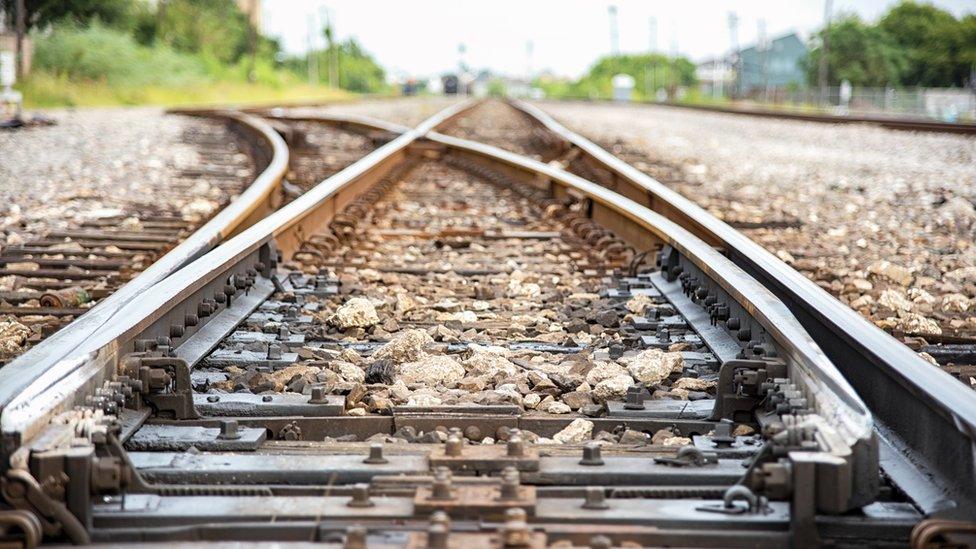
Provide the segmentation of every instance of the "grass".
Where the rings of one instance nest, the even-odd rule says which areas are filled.
[[[142,45],[126,32],[94,22],[89,26],[61,25],[48,34],[36,37],[34,71],[16,87],[24,96],[26,108],[135,105],[196,106],[239,104],[329,102],[352,98],[350,93],[323,86],[311,86],[295,74],[281,69],[265,59],[259,59],[253,70],[258,82],[248,82],[246,76],[251,67],[245,60],[229,65],[206,55],[179,52],[166,45]]]
[[[350,100],[355,96],[344,91],[322,86],[311,86],[303,83],[283,84],[252,83],[232,81],[205,82],[179,85],[151,84],[138,86],[110,84],[104,81],[82,81],[56,76],[46,72],[35,72],[16,87],[24,94],[25,108],[154,105],[172,107],[241,104],[327,102]]]

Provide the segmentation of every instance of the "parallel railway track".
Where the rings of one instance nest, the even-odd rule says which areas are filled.
[[[976,406],[971,390],[925,362],[733,229],[528,105],[514,104],[532,119],[545,162],[434,131],[462,127],[469,104],[458,104],[411,130],[360,118],[305,117],[263,112],[297,152],[319,122],[354,129],[379,148],[330,177],[313,159],[291,161],[291,179],[324,181],[259,210],[224,235],[226,242],[139,286],[126,285],[102,305],[98,324],[70,326],[44,343],[48,354],[0,368],[0,419],[4,509],[0,516],[10,539],[115,542],[213,540],[323,542],[352,547],[711,545],[730,546],[902,545],[910,540],[967,534],[974,510],[972,436]],[[280,143],[269,163],[278,181],[289,162]]]

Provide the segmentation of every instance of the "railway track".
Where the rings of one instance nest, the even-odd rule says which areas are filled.
[[[662,105],[674,108],[733,114],[748,116],[833,124],[864,124],[878,126],[889,129],[903,131],[946,133],[969,135],[976,134],[976,124],[969,122],[945,122],[929,119],[863,114],[836,115],[773,109],[757,107],[726,107],[715,105],[695,105],[676,103],[663,103]]]
[[[465,118],[473,104],[459,104],[409,130],[360,118],[305,117],[263,112],[296,151],[326,124],[353,129],[377,149],[258,217],[226,242],[116,304],[77,346],[62,348],[31,368],[14,363],[0,371],[0,443],[7,538],[29,544],[43,538],[84,543],[210,540],[327,542],[336,546],[491,547],[686,545],[737,546],[897,545],[969,534],[973,511],[973,395],[728,226],[527,105],[515,104],[533,121],[539,160],[432,130],[479,132]],[[312,156],[291,162],[290,180],[312,181],[322,167]]]

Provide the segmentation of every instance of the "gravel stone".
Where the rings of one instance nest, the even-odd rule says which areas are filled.
[[[373,304],[368,298],[357,297],[351,299],[339,308],[333,316],[329,318],[329,322],[341,329],[356,328],[364,328],[372,326],[379,323],[379,318]]]
[[[672,372],[680,372],[683,367],[683,361],[680,353],[665,352],[658,349],[647,349],[635,356],[621,358],[620,362],[626,364],[628,373],[639,381],[646,384],[651,385],[659,383],[670,376]]]
[[[634,384],[634,380],[628,375],[619,375],[604,380],[597,383],[593,390],[593,396],[599,401],[604,402],[609,400],[622,398],[626,393],[627,389]]]
[[[552,439],[562,444],[577,444],[590,439],[594,426],[594,422],[581,418],[577,418],[571,422],[568,426],[554,435]]]
[[[749,237],[885,329],[923,328],[935,334],[933,323],[943,332],[962,337],[976,337],[976,323],[968,322],[968,311],[940,310],[931,313],[924,304],[914,303],[906,320],[893,316],[861,297],[870,295],[876,300],[885,289],[923,288],[939,300],[952,293],[976,299],[976,169],[976,137],[960,135],[895,131],[868,125],[835,125],[704,112],[647,105],[619,105],[570,102],[544,102],[539,105],[550,114],[727,222],[737,225]],[[873,282],[872,288],[847,283],[859,279]]]
[[[422,358],[420,361],[404,363],[400,365],[399,379],[407,384],[418,383],[431,387],[438,385],[445,385],[458,382],[464,377],[465,373],[464,367],[451,357],[443,355],[435,355]]]
[[[389,359],[396,363],[416,361],[425,356],[425,349],[434,342],[433,338],[424,330],[420,329],[409,329],[400,333],[386,344],[373,353],[373,357],[379,359]]]

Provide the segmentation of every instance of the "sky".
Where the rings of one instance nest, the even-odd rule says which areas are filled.
[[[262,28],[265,33],[280,38],[287,53],[303,53],[308,50],[310,21],[320,28],[327,12],[334,20],[338,39],[354,37],[394,76],[432,76],[456,69],[459,61],[459,44],[465,44],[464,60],[470,67],[515,76],[547,70],[561,76],[578,77],[600,56],[611,53],[609,5],[617,6],[619,46],[622,53],[646,52],[653,47],[659,52],[683,54],[697,61],[729,52],[732,44],[728,15],[733,11],[738,15],[738,44],[746,46],[757,42],[763,23],[769,39],[798,30],[805,38],[823,24],[824,0],[687,0],[683,1],[643,0],[389,0],[264,0]],[[896,0],[833,0],[833,12],[855,12],[868,21],[878,18]],[[976,0],[937,0],[933,3],[957,15],[976,12]],[[656,22],[656,40],[652,40],[652,17]]]

